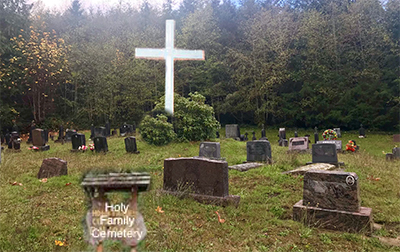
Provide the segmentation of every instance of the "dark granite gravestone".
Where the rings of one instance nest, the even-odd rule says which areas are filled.
[[[289,151],[305,151],[309,149],[309,144],[308,137],[296,137],[294,138],[290,138],[289,141]]]
[[[336,148],[336,150],[341,151],[342,149],[342,141],[340,140],[326,140],[322,141],[317,141],[317,144],[335,144]]]
[[[54,177],[55,176],[59,176],[66,175],[68,174],[67,165],[67,161],[63,160],[59,158],[48,158],[43,160],[41,167],[37,175],[38,179]]]
[[[133,125],[129,125],[130,131],[130,133],[135,133],[136,132],[136,128],[135,124],[131,124]]]
[[[336,148],[336,145],[331,143],[327,143],[321,144],[317,143],[312,145],[312,163],[325,163],[338,164],[338,160]]]
[[[271,148],[270,142],[265,140],[257,140],[253,141],[247,142],[247,162],[263,162],[272,163],[272,159]]]
[[[164,160],[164,183],[163,188],[165,192],[177,195],[181,195],[186,193],[191,197],[201,202],[222,205],[227,205],[232,204],[237,206],[240,200],[240,196],[229,195],[228,164],[226,161],[213,160],[201,158],[170,158]]]
[[[46,151],[50,149],[50,146],[45,144],[47,143],[46,140],[45,131],[41,129],[36,129],[32,131],[32,142],[33,146],[35,146],[39,148],[39,150],[44,151]]]
[[[400,134],[397,134],[393,135],[393,141],[396,142],[400,142]]]
[[[43,132],[45,133],[43,133],[45,141],[47,144],[49,141],[49,134],[47,129],[44,129]]]
[[[337,134],[337,138],[341,138],[342,137],[341,133],[341,129],[339,128],[333,128],[333,129]]]
[[[359,136],[364,137],[365,137],[365,129],[364,129],[362,124],[360,124],[359,135]]]
[[[92,245],[97,247],[96,251],[103,251],[101,241],[108,240],[118,240],[132,248],[128,251],[136,251],[137,244],[145,238],[147,231],[143,217],[138,210],[138,193],[148,190],[150,187],[151,176],[147,173],[132,172],[130,173],[87,174],[81,184],[90,201],[90,207],[86,215],[85,235],[85,240]],[[111,200],[108,197],[108,192],[112,192],[117,193],[121,192],[131,195],[128,199],[121,201],[116,204],[110,204]],[[110,226],[107,222],[102,220],[109,218],[118,221],[116,225]],[[117,235],[102,236],[97,234],[101,232],[107,233],[109,231]],[[120,222],[117,220],[125,220],[129,220]],[[134,222],[129,222],[130,218]]]
[[[106,137],[101,136],[99,137],[95,137],[93,140],[96,153],[97,152],[107,152],[108,150],[108,146]]]
[[[35,128],[36,130],[36,125],[34,120],[31,122],[29,136],[27,142],[29,145],[32,141],[32,132]]]
[[[130,126],[128,124],[124,123],[120,128],[120,136],[124,136],[129,133],[130,129]]]
[[[315,126],[314,139],[314,143],[317,143],[319,140],[319,135],[317,130],[319,129],[316,127]]]
[[[67,141],[71,141],[72,134],[73,135],[77,133],[77,131],[73,129],[66,129],[65,140],[65,141],[69,142]]]
[[[111,130],[109,121],[107,121],[105,125],[105,132],[106,136],[105,134],[106,137],[110,136],[110,134]]]
[[[227,124],[225,127],[226,134],[226,138],[230,138],[239,139],[240,135],[240,129],[238,125],[236,124]]]
[[[12,149],[18,151],[20,151],[20,146],[21,140],[19,136],[18,132],[15,131],[11,133],[11,138],[10,140]]]
[[[78,150],[80,146],[86,145],[85,135],[83,134],[77,133],[71,136],[72,147],[72,151],[77,150]]]
[[[252,139],[253,141],[257,140],[256,135],[255,137],[255,132],[253,130],[252,135],[253,135]]]
[[[249,133],[245,132],[245,136],[244,141],[248,141],[248,134]]]
[[[264,124],[262,124],[261,137],[261,138],[265,138],[266,136],[265,129],[264,128]]]
[[[94,130],[94,137],[107,137],[107,129],[104,127],[96,127]]]
[[[307,225],[330,229],[339,230],[347,232],[357,232],[364,231],[370,233],[372,230],[372,208],[360,207],[359,184],[359,180],[357,174],[352,172],[332,171],[319,171],[313,170],[307,172],[304,177],[303,194],[303,199],[296,203],[293,208],[293,220],[305,222]]]
[[[12,149],[11,138],[11,134],[7,132],[5,135],[5,139],[7,146],[8,144],[8,149]]]
[[[240,134],[240,141],[244,141],[245,137],[246,136],[242,134],[241,136]]]
[[[64,139],[64,130],[63,125],[60,125],[59,130],[59,134],[57,140],[54,142],[62,142]]]
[[[94,134],[95,128],[93,124],[91,124],[91,132],[90,139],[93,139],[95,136],[95,132]]]
[[[137,149],[136,138],[132,136],[130,137],[125,138],[125,148],[128,153],[133,153],[138,154],[141,152],[137,151]]]
[[[200,144],[199,151],[199,157],[204,157],[212,159],[221,159],[220,143],[214,142],[203,142]]]
[[[216,138],[220,138],[220,134],[219,131],[216,131]]]

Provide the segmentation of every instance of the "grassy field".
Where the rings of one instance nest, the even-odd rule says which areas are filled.
[[[181,199],[168,195],[160,195],[158,190],[162,188],[163,172],[163,159],[171,157],[190,157],[198,155],[199,142],[175,143],[161,147],[150,146],[138,138],[139,155],[125,153],[123,137],[108,137],[109,152],[105,155],[93,153],[70,153],[71,143],[63,144],[50,142],[51,149],[46,152],[36,152],[29,150],[25,143],[21,144],[22,153],[12,153],[5,149],[2,153],[2,163],[0,167],[0,251],[95,251],[84,240],[82,222],[87,211],[86,198],[80,184],[83,173],[93,169],[145,170],[151,174],[152,181],[151,190],[139,195],[139,206],[145,220],[148,232],[147,237],[139,246],[138,251],[319,251],[400,251],[400,247],[388,245],[381,240],[400,237],[400,162],[386,162],[382,151],[390,152],[394,145],[391,135],[369,133],[367,139],[358,139],[355,133],[342,132],[343,146],[349,140],[354,139],[360,147],[360,152],[355,154],[339,154],[339,161],[345,162],[347,171],[356,172],[360,180],[360,194],[363,206],[372,208],[374,221],[383,227],[371,236],[304,227],[301,223],[292,221],[292,206],[302,198],[302,176],[294,177],[280,173],[302,165],[311,160],[311,154],[286,154],[287,148],[278,146],[278,130],[267,130],[267,134],[272,146],[273,164],[245,172],[229,171],[230,194],[241,196],[239,207],[221,207],[201,204],[189,199]],[[36,177],[43,159],[50,157],[57,157],[68,161],[68,176],[49,178],[46,183],[40,182]],[[221,138],[221,155],[226,158],[229,165],[239,164],[246,160],[246,143]],[[105,242],[105,251],[130,251],[118,242]],[[68,246],[60,247],[55,245],[55,240],[65,240]],[[219,212],[225,223],[219,223],[215,210]],[[306,131],[299,130],[299,135],[312,134],[312,130]],[[158,206],[162,207],[164,214],[154,211]],[[241,133],[254,131],[250,128],[243,128]],[[380,181],[367,179],[371,175]],[[23,186],[12,185],[15,180]],[[293,136],[293,132],[288,131],[288,138]],[[85,132],[87,140],[91,132]],[[219,132],[224,136],[224,129]],[[259,129],[256,136],[261,136]]]

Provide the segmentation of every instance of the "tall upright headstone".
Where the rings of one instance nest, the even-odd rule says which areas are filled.
[[[286,132],[285,128],[279,128],[279,138],[278,142],[279,146],[282,146],[287,147],[288,145],[288,140],[286,138]]]
[[[107,152],[108,150],[108,146],[106,137],[102,136],[98,136],[100,137],[95,137],[93,140],[96,153],[97,152]]]
[[[165,109],[167,113],[174,114],[174,60],[204,60],[204,51],[198,50],[188,50],[176,49],[174,46],[174,38],[175,20],[166,20],[166,41],[164,49],[158,49],[136,48],[135,51],[135,57],[140,58],[157,59],[155,60],[164,59],[165,61],[166,69],[165,86]]]
[[[38,147],[40,151],[46,151],[50,149],[50,146],[45,144],[48,142],[46,142],[45,131],[41,129],[36,129],[32,131],[32,142],[33,146],[34,146]]]
[[[314,134],[314,143],[317,143],[319,140],[318,128],[317,127],[313,128],[315,129]]]
[[[364,129],[362,124],[360,124],[359,135],[361,137],[365,137],[365,129]]]
[[[71,136],[72,147],[72,150],[77,150],[84,145],[86,145],[86,141],[85,136],[84,134],[77,133]]]
[[[108,120],[105,125],[106,132],[105,132],[107,137],[111,135],[110,132],[111,132],[110,123]]]
[[[35,128],[36,130],[36,125],[34,120],[31,122],[29,136],[27,142],[28,144],[32,142],[32,132]]]
[[[227,124],[225,127],[226,134],[226,138],[233,138],[238,140],[240,137],[240,130],[239,125],[235,124]]]
[[[136,138],[132,136],[130,137],[125,138],[124,143],[125,141],[125,148],[128,153],[133,153],[137,154],[141,153],[137,150]]]

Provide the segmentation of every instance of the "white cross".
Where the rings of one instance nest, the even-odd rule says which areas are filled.
[[[204,60],[204,50],[190,50],[174,49],[174,38],[175,20],[166,20],[166,43],[165,48],[161,49],[137,48],[135,50],[135,58],[145,58],[157,60],[161,60],[165,59],[166,63],[165,86],[165,109],[168,113],[173,114],[174,110],[174,60]]]

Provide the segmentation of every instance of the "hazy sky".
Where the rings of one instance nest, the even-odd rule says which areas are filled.
[[[102,9],[106,9],[111,6],[115,6],[121,3],[124,5],[128,4],[132,6],[137,7],[141,5],[145,0],[80,0],[81,4],[84,9],[88,9],[91,7],[95,9],[101,8]],[[27,0],[27,3],[33,3],[37,6],[42,6],[45,8],[52,10],[63,11],[71,6],[72,0]],[[148,0],[149,3],[154,6],[161,7],[165,0]],[[176,8],[182,0],[174,0],[173,2]]]

